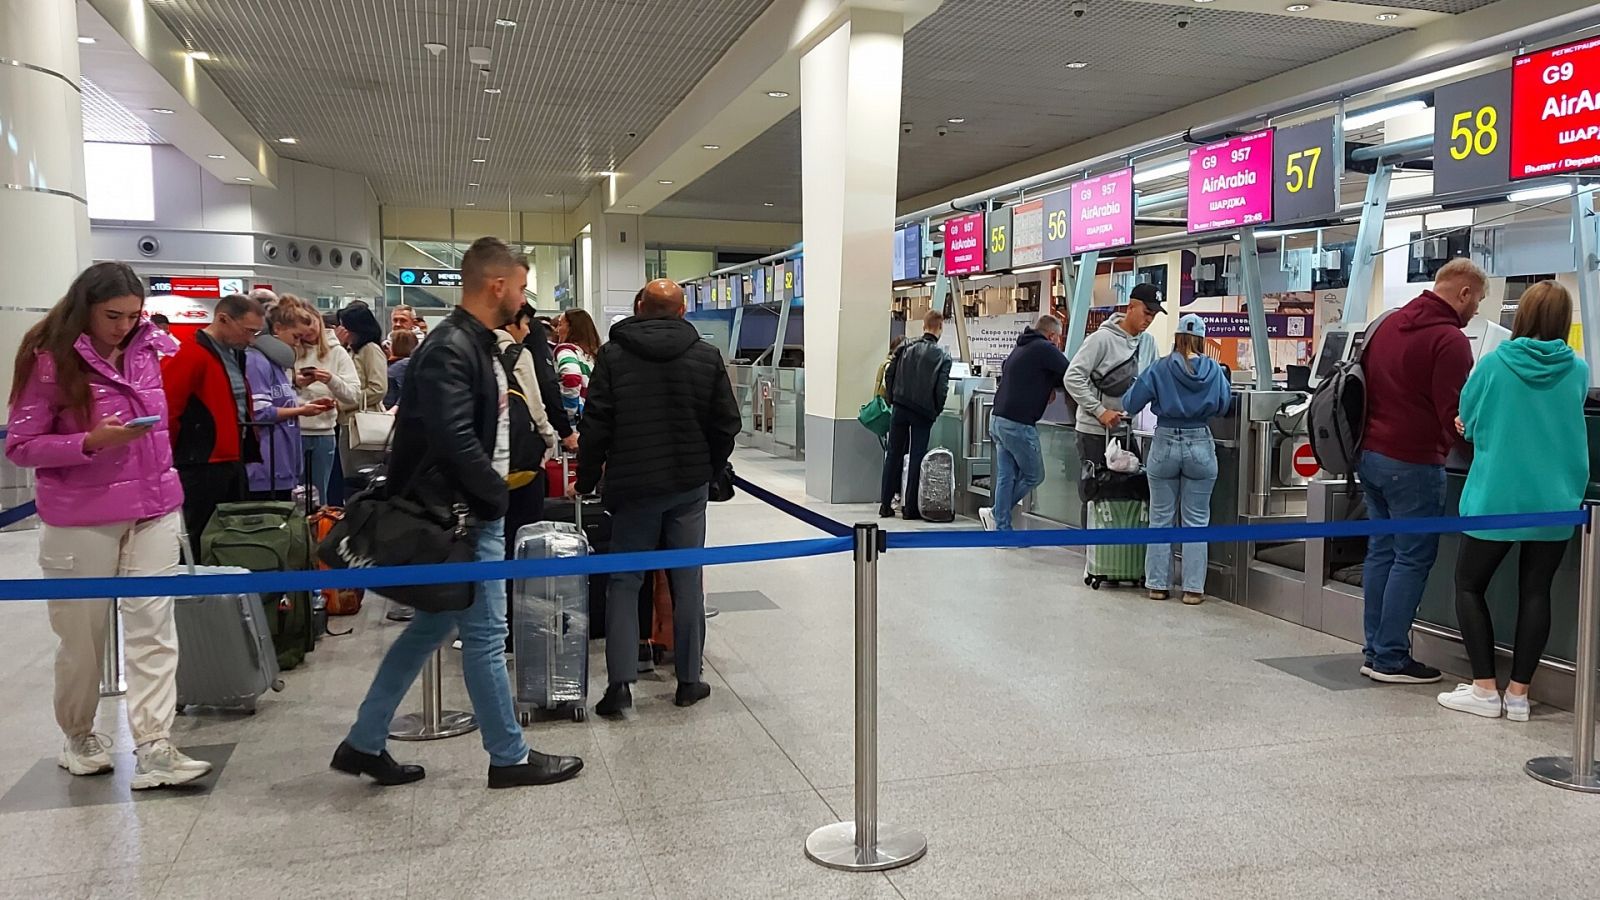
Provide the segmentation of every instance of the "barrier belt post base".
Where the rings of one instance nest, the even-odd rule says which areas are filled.
[[[1597,631],[1600,627],[1600,598],[1596,595],[1600,586],[1600,505],[1589,505],[1585,508],[1589,518],[1584,527],[1581,560],[1576,649],[1573,754],[1566,757],[1538,757],[1525,763],[1525,772],[1539,781],[1569,790],[1600,794],[1600,767],[1595,763],[1596,685],[1596,651]]]
[[[855,820],[824,826],[810,833],[805,848],[808,858],[821,865],[838,870],[875,872],[902,867],[920,859],[927,851],[926,838],[919,832],[877,821],[877,561],[882,548],[882,533],[875,523],[859,524],[854,529],[856,670],[855,725]]]
[[[423,741],[450,738],[475,731],[478,727],[474,716],[466,712],[442,709],[442,646],[427,660],[422,674],[423,696],[423,708],[421,712],[396,717],[391,724],[390,738],[405,741]]]

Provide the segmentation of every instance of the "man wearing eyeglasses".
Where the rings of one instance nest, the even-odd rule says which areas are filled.
[[[184,491],[184,518],[192,548],[198,558],[200,536],[219,504],[243,499],[245,462],[259,461],[259,450],[253,436],[241,433],[241,423],[249,421],[250,390],[245,378],[244,350],[252,344],[265,324],[262,303],[250,297],[234,293],[219,300],[211,323],[182,345],[178,353],[162,361],[162,376],[173,442],[174,460]]]

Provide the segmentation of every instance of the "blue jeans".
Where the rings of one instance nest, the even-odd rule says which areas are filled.
[[[1363,570],[1365,656],[1368,666],[1386,673],[1398,672],[1412,662],[1410,632],[1430,571],[1437,557],[1439,535],[1371,535]],[[1364,450],[1357,468],[1370,520],[1438,517],[1444,514],[1446,476],[1444,466],[1408,463]]]
[[[1211,496],[1218,472],[1214,440],[1209,428],[1175,428],[1157,427],[1146,466],[1150,495],[1150,527],[1203,527],[1208,525]],[[1203,542],[1182,544],[1182,591],[1193,593],[1204,593],[1208,559],[1207,545]],[[1172,543],[1149,545],[1146,561],[1146,584],[1149,589],[1165,591],[1171,589]],[[1176,520],[1181,510],[1181,522]]]
[[[454,632],[461,638],[463,675],[484,746],[494,766],[520,764],[529,753],[516,717],[505,660],[507,630],[505,581],[479,582],[475,602],[466,610],[444,613],[418,612],[385,654],[346,740],[357,751],[374,755],[383,752],[395,712],[431,654]],[[506,558],[503,519],[482,524],[478,536],[476,560],[497,562]]]
[[[1038,431],[1035,426],[1023,424],[994,415],[991,419],[990,432],[994,445],[993,480],[993,514],[997,531],[1012,531],[1012,508],[1044,481],[1044,467]]]
[[[303,446],[310,457],[310,484],[316,489],[318,501],[323,504],[331,503],[328,492],[330,479],[336,460],[337,437],[332,434],[322,435],[302,435]]]

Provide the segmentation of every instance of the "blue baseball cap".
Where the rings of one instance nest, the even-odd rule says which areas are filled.
[[[1191,313],[1181,317],[1177,326],[1177,333],[1194,335],[1203,338],[1206,334],[1205,322],[1199,315]]]

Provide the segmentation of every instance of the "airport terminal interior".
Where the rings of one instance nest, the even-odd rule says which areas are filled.
[[[1600,898],[1600,768],[1594,762],[1600,577],[1600,2],[1548,0],[0,0],[0,408],[0,897],[37,898],[1263,898]],[[572,442],[528,425],[493,473],[551,521],[515,528],[504,689],[531,750],[584,760],[577,776],[500,791],[486,750],[484,670],[480,595],[401,700],[386,750],[427,777],[388,787],[335,770],[378,749],[341,745],[396,638],[437,620],[434,594],[383,577],[434,548],[350,552],[365,509],[395,509],[385,450],[434,426],[405,415],[447,389],[404,374],[467,327],[518,327],[498,389],[501,435],[549,417]],[[1580,370],[1561,442],[1490,443],[1478,403],[1428,468],[1439,515],[1402,513],[1373,469],[1335,464],[1331,389],[1386,364],[1379,317],[1432,304],[1456,312],[1439,333],[1469,390],[1533,342]],[[174,591],[176,705],[169,745],[148,739],[149,604],[129,576],[93,642],[66,578],[90,528],[187,520],[210,491],[194,533],[198,562],[297,587]],[[674,545],[640,596],[640,648],[607,646],[605,556],[641,503],[624,454],[674,460],[655,476],[710,493],[703,551]],[[38,323],[76,329],[51,361],[81,363],[95,397],[171,398],[179,359],[215,363],[214,397],[111,429],[136,449],[171,440],[177,466],[134,455],[119,476],[71,413],[40,417],[55,377],[11,362]],[[704,389],[738,409],[730,474],[676,422],[643,452],[594,437],[680,370],[652,356],[652,379],[616,377],[657,325],[727,372]],[[1030,346],[1064,368],[1125,339],[1129,384],[1200,362],[1223,402],[1199,416],[1120,409],[1114,366],[1038,377],[1036,425],[1012,420]],[[1365,596],[1385,548],[1438,543],[1398,621],[1377,624]],[[1457,521],[1487,511],[1553,529],[1474,592],[1462,587],[1490,532]],[[1214,483],[1169,524],[1156,462],[1177,430],[1214,464]],[[112,771],[74,775],[94,749],[57,722],[94,664]],[[1562,509],[1483,506],[1489,467],[1572,488]],[[1485,657],[1534,670],[1530,714],[1507,694],[1465,710]],[[1548,550],[1549,639],[1532,656],[1522,642],[1537,542]],[[704,562],[703,700],[674,668],[701,618],[679,577]],[[1203,525],[1161,589],[1145,528]],[[44,318],[58,303],[110,308],[133,297],[140,323],[108,340],[90,315]],[[481,238],[495,238],[528,275],[486,291]],[[1021,472],[1013,428],[1027,433],[1043,479],[999,510]],[[901,395],[916,358],[944,362],[929,404]],[[67,289],[91,265],[123,286],[87,302]],[[634,681],[631,709],[608,708],[619,653]],[[520,440],[544,440],[545,458],[519,471]],[[1529,435],[1548,434],[1546,407],[1525,406]],[[130,536],[111,576],[139,573]],[[593,504],[571,492],[609,465]],[[316,578],[368,587],[360,604]],[[194,474],[223,467],[233,495]],[[239,330],[261,301],[271,324]]]

